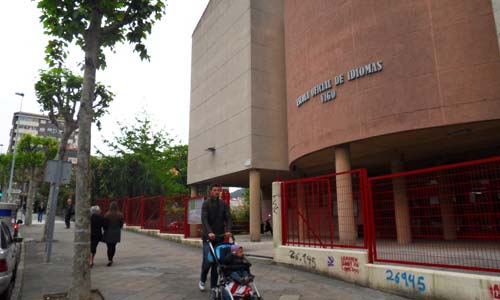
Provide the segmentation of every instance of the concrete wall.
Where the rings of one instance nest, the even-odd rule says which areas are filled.
[[[251,0],[252,11],[251,16],[251,37],[252,41],[251,52],[252,100],[252,167],[261,169],[288,170],[287,145],[286,102],[285,71],[284,36],[283,13],[283,0]]]
[[[500,50],[500,0],[492,0],[493,12],[495,19],[497,36],[499,45],[499,52]]]
[[[208,5],[193,34],[190,124],[188,162],[188,184],[198,183],[251,168],[258,168],[276,170],[288,170],[286,151],[286,124],[283,40],[283,1],[257,1],[243,0],[233,1],[211,0]],[[210,147],[216,148],[214,152],[206,151]]]
[[[188,160],[188,183],[193,183],[243,169],[245,161],[251,158],[251,75],[250,4],[250,0],[232,1],[212,0],[208,5],[193,35],[192,48],[192,68],[189,145]],[[210,147],[215,147],[215,153],[205,150]]]
[[[475,299],[480,300],[495,300],[500,298],[500,294],[494,295],[500,286],[500,277],[496,276],[473,274],[458,271],[453,272],[404,266],[373,264],[368,263],[367,251],[361,250],[325,249],[298,247],[277,246],[274,252],[274,261],[308,270],[325,274],[342,280],[377,289],[391,292],[415,299],[465,300]]]
[[[333,146],[388,134],[449,125],[500,119],[500,62],[497,27],[490,0],[421,0],[399,1],[312,0],[308,1],[285,0],[285,36],[287,91],[288,150],[290,163],[313,152]],[[350,70],[378,61],[383,61],[383,71],[354,80],[332,88],[336,91],[336,100],[322,103],[319,95],[298,107],[296,99],[318,84],[342,74],[346,76]]]

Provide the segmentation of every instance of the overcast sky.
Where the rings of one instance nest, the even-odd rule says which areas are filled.
[[[93,130],[92,145],[104,150],[102,139],[111,139],[118,131],[118,122],[125,123],[134,121],[134,117],[145,110],[151,117],[157,127],[165,129],[183,143],[188,143],[191,48],[191,35],[209,0],[169,0],[166,13],[162,20],[153,27],[153,32],[145,43],[151,57],[151,62],[142,62],[129,44],[117,46],[115,54],[111,53],[107,55],[107,70],[97,72],[97,80],[109,86],[116,96],[109,113],[101,120],[103,131]],[[0,26],[2,41],[0,49],[1,64],[0,81],[0,144],[5,145],[0,148],[3,153],[7,150],[13,113],[19,111],[22,97],[14,95],[17,91],[25,94],[22,112],[41,113],[35,96],[34,85],[37,80],[38,70],[47,68],[44,61],[44,49],[47,39],[39,22],[39,12],[34,1],[26,0],[14,0],[0,3]],[[74,49],[68,66],[75,71],[79,71],[75,63],[83,59],[83,53]]]

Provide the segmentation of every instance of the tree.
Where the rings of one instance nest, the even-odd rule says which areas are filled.
[[[93,117],[93,110],[92,101],[95,89],[97,69],[106,66],[103,49],[108,47],[112,49],[118,43],[126,41],[135,45],[135,51],[139,53],[141,59],[150,59],[143,41],[151,31],[153,24],[162,17],[165,7],[164,1],[158,0],[41,0],[37,6],[42,10],[41,20],[46,33],[52,37],[46,48],[49,63],[53,66],[66,57],[66,53],[69,43],[75,42],[84,52],[84,72],[79,115],[79,123],[78,159],[76,179],[76,223],[72,281],[68,297],[72,300],[87,300],[91,299],[90,286],[90,275],[88,263],[89,226],[90,220],[88,212],[90,205],[89,173],[91,136],[91,124]]]
[[[23,135],[17,146],[17,160],[21,168],[25,170],[29,183],[29,187],[26,208],[26,216],[25,221],[26,225],[31,225],[32,221],[32,214],[34,199],[39,186],[42,181],[42,175],[48,160],[54,156],[56,152],[58,142],[54,138],[48,137],[37,137],[29,135]]]
[[[143,116],[136,118],[136,124],[128,126],[122,126],[119,133],[114,141],[106,141],[107,145],[116,153],[112,156],[95,157],[92,161],[93,194],[103,197],[110,198],[141,195],[152,196],[161,194],[166,195],[175,195],[187,192],[186,181],[187,155],[187,145],[172,145],[173,141],[164,130],[154,131],[147,115]]]
[[[68,140],[78,127],[78,113],[82,91],[83,78],[75,74],[68,69],[59,66],[46,70],[41,70],[39,79],[35,85],[35,89],[38,102],[44,111],[47,111],[51,122],[58,128],[63,130],[59,146],[55,160],[63,159],[65,154]],[[105,114],[114,95],[102,83],[97,83],[92,98],[92,105],[94,112],[93,117],[93,121],[97,121],[98,127],[101,128],[98,119]],[[47,206],[47,212],[52,209],[50,200],[53,192],[57,193],[58,189],[55,182],[50,190],[49,199]],[[49,223],[54,220],[47,220],[44,225],[42,236],[42,241],[45,241]]]

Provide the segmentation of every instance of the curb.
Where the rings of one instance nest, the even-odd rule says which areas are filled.
[[[24,282],[25,257],[26,249],[25,242],[23,241],[21,245],[21,249],[20,260],[17,267],[17,271],[15,283],[13,291],[10,300],[20,300],[22,296],[22,290]]]
[[[161,233],[157,230],[142,229],[138,226],[125,226],[123,229],[130,232],[133,232],[158,238],[190,246],[195,247],[202,248],[202,243],[201,239],[197,238],[196,239],[192,238],[187,238],[189,239],[184,238],[182,234],[171,234]]]

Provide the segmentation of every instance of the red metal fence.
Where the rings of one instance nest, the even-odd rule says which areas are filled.
[[[164,198],[159,208],[160,214],[160,218],[159,229],[161,233],[181,234],[185,233],[186,226],[190,226],[183,220],[186,220],[185,216],[186,210],[185,206],[188,198],[186,195],[181,195],[177,196]]]
[[[362,208],[366,205],[366,170],[360,169],[351,171],[324,176],[287,181],[282,183],[282,213],[283,219],[282,230],[283,244],[287,245],[330,248],[335,247],[366,248],[368,243],[367,236],[365,232],[365,222]]]
[[[488,271],[500,271],[500,157],[488,159],[370,178],[369,181],[373,211],[371,234],[375,237],[373,245],[373,261]]]
[[[317,177],[282,182],[282,211],[283,245],[331,248],[337,247],[366,248],[370,262],[379,262],[500,272],[500,157],[369,178],[364,169]]]

